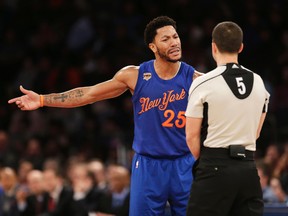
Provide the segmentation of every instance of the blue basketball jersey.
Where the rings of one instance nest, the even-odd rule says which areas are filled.
[[[133,150],[140,154],[158,158],[172,158],[184,155],[190,152],[186,143],[185,132],[185,125],[186,123],[185,112],[187,105],[189,88],[192,82],[194,71],[193,67],[183,62],[182,61],[178,72],[175,77],[169,80],[164,80],[159,77],[155,71],[154,66],[154,59],[140,64],[138,79],[132,99],[134,111],[134,133]]]

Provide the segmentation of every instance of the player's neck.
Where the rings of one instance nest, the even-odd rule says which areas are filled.
[[[180,61],[174,62],[162,62],[158,60],[155,60],[154,63],[154,67],[156,72],[161,79],[166,79],[164,80],[173,79],[171,78],[175,77],[179,70],[180,65]]]

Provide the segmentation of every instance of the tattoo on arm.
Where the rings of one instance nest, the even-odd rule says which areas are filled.
[[[68,98],[68,95],[62,94],[60,96],[56,96],[52,99],[56,100],[60,99],[62,103],[63,102],[66,101],[64,100]]]
[[[66,101],[70,100],[70,102],[77,102],[80,98],[84,96],[83,90],[81,89],[76,89],[78,90],[73,90],[63,93],[57,94],[53,94],[49,97],[48,95],[46,98],[46,100],[48,104],[53,104],[53,101],[58,102],[68,102]]]

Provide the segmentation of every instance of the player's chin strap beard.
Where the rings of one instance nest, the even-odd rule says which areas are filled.
[[[174,63],[176,63],[180,61],[182,59],[178,59],[174,60],[169,58],[165,59],[169,62]]]
[[[181,60],[182,56],[182,52],[180,58],[176,59],[172,59],[168,57],[168,53],[167,55],[163,53],[160,52],[158,48],[157,51],[157,53],[160,58],[167,61],[167,62],[176,63]],[[181,50],[180,51],[181,53]]]

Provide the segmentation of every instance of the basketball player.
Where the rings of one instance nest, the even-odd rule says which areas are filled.
[[[68,108],[81,106],[93,103],[98,101],[116,97],[129,90],[132,95],[134,114],[135,135],[132,148],[135,152],[132,165],[130,209],[130,216],[149,215],[163,216],[167,202],[170,203],[172,215],[185,215],[192,178],[191,168],[194,163],[194,159],[186,143],[185,132],[186,117],[185,112],[187,105],[189,88],[194,78],[201,74],[195,71],[193,67],[181,61],[181,42],[176,29],[176,24],[174,20],[166,16],[160,16],[148,23],[145,29],[144,36],[145,42],[155,55],[155,59],[143,63],[139,66],[127,66],[118,71],[112,79],[92,86],[80,87],[65,92],[42,95],[19,86],[23,96],[9,100],[9,103],[15,103],[22,110],[34,110],[42,106]]]

